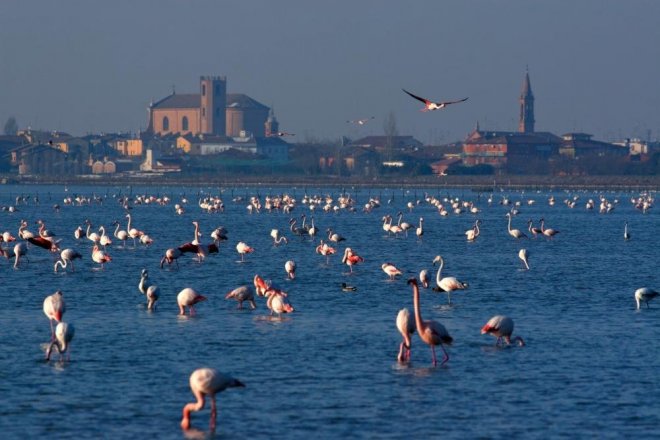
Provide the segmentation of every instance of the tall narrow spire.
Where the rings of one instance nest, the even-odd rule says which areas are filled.
[[[520,102],[520,111],[518,131],[522,133],[530,133],[534,132],[534,125],[535,121],[534,116],[534,97],[532,93],[528,69],[526,69],[526,73],[519,102]]]

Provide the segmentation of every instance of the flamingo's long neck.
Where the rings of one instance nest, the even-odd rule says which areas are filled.
[[[131,229],[131,218],[130,214],[128,215],[127,216],[128,221],[127,224],[127,231],[130,231]]]
[[[421,315],[420,307],[419,290],[417,284],[413,282],[413,300],[415,319],[416,326],[419,334],[422,334],[424,325]]]
[[[545,231],[544,224],[544,220],[542,219],[540,223],[541,223],[541,232],[544,232]]]
[[[115,237],[118,238],[120,237],[118,237],[118,233],[120,226],[120,225],[121,224],[117,223],[116,228],[114,234]]]
[[[480,231],[479,230],[479,225],[478,227],[479,223],[477,222],[475,222],[475,237],[479,235]]]
[[[442,258],[440,258],[440,265],[436,275],[436,282],[439,288],[440,285],[441,277],[441,272],[443,268],[444,262]]]
[[[508,230],[510,233],[512,229],[511,228],[511,215],[508,215]]]
[[[87,225],[86,236],[89,238],[91,234],[90,235],[91,223],[88,223]]]
[[[193,243],[195,243],[198,241],[199,235],[199,225],[196,221],[194,224],[195,226],[194,238]]]

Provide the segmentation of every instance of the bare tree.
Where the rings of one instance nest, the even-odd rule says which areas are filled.
[[[11,116],[7,120],[4,126],[4,133],[7,135],[15,135],[18,131],[18,125],[15,117]]]

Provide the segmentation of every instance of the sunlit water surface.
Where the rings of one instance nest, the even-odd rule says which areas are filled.
[[[17,194],[32,195],[15,213],[0,212],[0,228],[16,235],[20,219],[27,219],[34,233],[39,218],[62,239],[61,248],[72,247],[84,254],[74,273],[53,273],[53,256],[39,247],[29,249],[29,262],[13,270],[11,261],[2,261],[0,388],[0,430],[3,438],[180,438],[185,435],[179,427],[182,406],[193,399],[187,380],[194,368],[211,366],[240,378],[247,386],[218,394],[218,436],[233,438],[594,438],[652,437],[660,435],[660,381],[658,377],[660,302],[636,312],[633,293],[640,286],[658,287],[658,208],[643,214],[629,203],[638,193],[539,191],[499,191],[480,194],[467,190],[427,189],[430,195],[474,201],[481,213],[442,216],[424,200],[424,190],[384,189],[346,190],[357,200],[355,212],[311,212],[301,201],[304,193],[339,196],[337,188],[182,188],[72,187],[52,186],[26,187],[0,186],[0,205],[14,205]],[[450,307],[446,295],[423,289],[421,299],[423,318],[441,321],[455,338],[447,365],[432,367],[430,349],[414,335],[411,362],[401,366],[396,360],[400,339],[394,323],[399,308],[412,308],[412,292],[405,280],[430,265],[436,254],[445,258],[444,274],[469,282],[469,289],[453,295]],[[89,239],[75,241],[72,231],[86,219],[111,231],[114,219],[126,230],[125,212],[113,196],[120,194],[169,195],[170,205],[135,205],[131,211],[134,226],[147,232],[155,241],[151,248],[115,243],[107,250],[114,257],[104,270],[94,270]],[[223,296],[238,285],[251,283],[256,273],[285,289],[296,312],[272,321],[262,297],[256,310],[240,310]],[[43,347],[50,339],[49,323],[42,311],[43,298],[57,289],[63,290],[67,308],[64,319],[77,327],[68,362],[45,361]],[[189,254],[179,259],[180,270],[158,268],[165,249],[193,240],[192,220],[199,220],[205,243],[213,229],[222,224],[229,232],[220,252],[198,265]],[[288,229],[290,217],[313,216],[321,238],[328,227],[346,237],[327,266],[311,241],[295,238]],[[527,219],[545,218],[546,226],[561,231],[554,239],[534,238],[516,240],[508,235],[503,196],[522,203],[512,225],[527,232]],[[484,323],[495,314],[506,314],[515,320],[515,333],[525,338],[526,347],[494,348],[494,337],[479,334]],[[246,200],[231,200],[258,194],[263,198],[269,194],[292,193],[299,202],[292,213],[248,213]],[[393,238],[383,232],[381,217],[399,212],[414,226],[424,216],[424,235]],[[177,316],[176,294],[188,286],[208,296],[193,318]],[[143,267],[162,291],[156,312],[148,313],[137,287]],[[200,193],[223,196],[225,212],[206,214],[196,205]],[[63,206],[63,197],[78,194],[105,197],[103,205]],[[346,245],[366,259],[351,276],[340,260]],[[209,406],[192,416],[193,435],[208,435]],[[402,277],[390,282],[380,266],[388,261],[405,271]],[[241,264],[234,245],[243,240],[257,250]],[[599,195],[619,202],[610,214],[598,214]],[[470,244],[463,233],[481,218],[481,236]],[[287,281],[283,263],[290,258],[298,263],[297,277]],[[275,248],[268,233],[277,227],[290,241]],[[517,250],[529,249],[531,271],[522,271]],[[361,210],[370,197],[380,197],[382,206],[367,214]],[[190,200],[183,215],[174,214],[174,206],[184,196]],[[341,281],[357,286],[356,292],[342,292]],[[624,221],[628,221],[631,240],[623,241]],[[597,201],[595,210],[584,209],[589,197]],[[562,202],[579,196],[573,210]],[[420,200],[410,212],[405,205]]]

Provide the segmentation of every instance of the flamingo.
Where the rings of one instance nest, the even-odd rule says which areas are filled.
[[[330,246],[322,240],[321,239],[319,245],[315,248],[316,253],[320,254],[326,257],[326,265],[329,265],[329,256],[336,253],[336,250],[332,247]]]
[[[63,354],[67,353],[67,359],[70,359],[70,352],[67,352],[69,345],[74,336],[75,330],[73,325],[63,322],[59,322],[55,329],[55,338],[50,344],[47,350],[46,355],[46,361],[50,360],[50,356],[53,348],[57,348],[61,359]]]
[[[255,274],[253,281],[254,286],[256,292],[258,296],[264,296],[266,292],[269,288],[269,285],[257,274]]]
[[[541,229],[534,227],[533,226],[533,221],[534,220],[530,219],[528,221],[528,229],[531,234],[535,237],[539,234],[543,234],[542,233]]]
[[[98,231],[102,233],[101,234],[99,238],[99,244],[105,248],[106,246],[111,244],[113,242],[112,241],[108,235],[106,235],[105,227],[104,226],[100,226]]]
[[[194,305],[207,299],[205,296],[201,295],[191,288],[185,288],[181,290],[177,296],[177,302],[180,311],[179,315],[185,315],[185,307],[189,307],[189,315],[193,316],[195,313]]]
[[[422,271],[421,269],[419,276],[420,282],[424,288],[428,288],[429,287],[430,277],[428,270],[424,269]]]
[[[364,258],[361,257],[353,252],[351,248],[347,247],[345,250],[342,260],[342,263],[347,264],[349,267],[351,274],[353,271],[352,267],[357,264],[361,262],[364,262]]]
[[[148,273],[147,269],[143,269],[141,273],[141,277],[140,281],[138,285],[139,291],[146,296],[147,300],[147,310],[155,310],[156,301],[158,300],[160,295],[160,291],[159,287],[151,283],[148,279]]]
[[[393,281],[397,275],[401,275],[403,273],[391,263],[383,263],[381,266],[382,270],[388,275],[390,280]]]
[[[127,222],[127,232],[129,237],[133,239],[134,245],[135,248],[136,244],[136,238],[140,237],[143,233],[143,232],[135,228],[131,228],[132,220],[131,214],[126,214]]]
[[[62,321],[62,317],[66,309],[62,291],[58,289],[56,292],[46,297],[43,303],[43,312],[49,320],[51,331],[51,340],[55,340],[55,333],[53,321],[60,322]]]
[[[104,251],[99,249],[98,245],[95,244],[92,251],[92,260],[97,263],[101,265],[101,269],[104,269],[104,264],[111,261],[112,257]]]
[[[194,233],[194,237],[191,244],[198,245],[200,244],[199,240],[199,236],[200,238],[202,234],[201,234],[198,221],[193,221],[192,223],[195,227]]]
[[[236,245],[236,249],[239,254],[240,254],[241,258],[241,262],[244,262],[244,256],[245,254],[254,252],[254,249],[245,243],[244,242],[240,242]]]
[[[181,423],[182,429],[186,430],[190,428],[190,412],[199,411],[204,408],[206,396],[210,396],[211,401],[210,431],[214,431],[216,426],[217,411],[216,400],[216,394],[223,391],[228,388],[239,387],[246,387],[243,383],[236,379],[228,375],[221,373],[214,369],[208,368],[201,368],[194,371],[190,377],[190,388],[197,401],[186,404],[183,409],[183,417]]]
[[[113,236],[122,242],[122,247],[125,247],[126,241],[128,238],[128,233],[124,230],[120,230],[120,225],[119,221],[114,221],[113,223],[116,227]]]
[[[278,229],[272,229],[269,235],[273,238],[273,242],[274,246],[278,246],[282,241],[287,245],[288,241],[286,237],[282,235],[280,235],[280,233]]]
[[[54,272],[58,272],[58,267],[60,267],[66,271],[69,264],[71,265],[72,271],[75,271],[75,266],[74,268],[73,260],[78,259],[82,259],[82,255],[78,252],[70,248],[68,248],[61,251],[60,256],[60,260],[56,261],[54,265]]]
[[[328,236],[328,240],[334,242],[334,243],[338,243],[342,241],[346,241],[344,237],[336,233],[334,233],[332,229],[328,228],[327,230]]]
[[[296,268],[296,264],[294,260],[287,260],[285,264],[285,270],[289,279],[294,279],[295,277]]]
[[[544,225],[544,220],[542,217],[540,220],[542,233],[547,237],[551,238],[555,235],[559,233],[560,231],[550,228],[546,229]]]
[[[419,239],[421,239],[423,235],[424,232],[423,227],[423,223],[424,219],[421,217],[420,217],[418,226],[416,229],[416,234]]]
[[[307,231],[313,242],[318,231],[318,228],[315,227],[314,221],[314,217],[312,215],[311,220],[311,225]]]
[[[86,237],[95,244],[99,243],[100,239],[100,236],[95,232],[91,232],[92,223],[88,220],[85,220],[86,225],[87,223]]]
[[[411,344],[411,336],[415,331],[415,321],[411,320],[409,311],[407,308],[403,308],[398,312],[396,320],[396,325],[399,332],[401,333],[403,340],[400,345],[399,354],[398,352],[397,360],[402,363],[410,360]]]
[[[469,241],[473,241],[479,236],[480,232],[479,228],[480,220],[476,219],[474,227],[470,229],[465,232],[466,237],[468,242]]]
[[[521,238],[527,238],[527,237],[523,232],[518,229],[511,229],[511,222],[512,216],[510,212],[509,211],[506,215],[508,218],[508,233],[513,237],[518,239]]]
[[[10,232],[6,231],[2,233],[1,237],[1,241],[8,243],[11,242],[15,241],[16,239]]]
[[[144,233],[139,237],[139,239],[141,244],[145,245],[146,246],[150,246],[153,242],[153,240],[148,234]]]
[[[451,344],[453,339],[445,328],[441,323],[432,320],[424,321],[421,315],[420,307],[419,290],[416,278],[412,278],[408,280],[408,284],[412,285],[413,293],[413,300],[415,316],[415,321],[417,332],[422,340],[431,347],[433,366],[437,365],[437,361],[435,351],[435,346],[439,345],[445,354],[441,366],[449,360],[449,356],[443,344]]]
[[[348,120],[345,122],[352,124],[360,125],[360,126],[364,125],[370,121],[371,120],[375,119],[375,117],[371,116],[372,117],[358,119],[354,120]]]
[[[467,97],[462,99],[450,101],[442,101],[436,102],[420,97],[409,92],[404,89],[402,89],[404,92],[413,98],[424,103],[426,106],[419,111],[430,111],[443,109],[449,105],[466,101],[468,99]]]
[[[449,277],[441,278],[441,272],[444,265],[444,261],[442,257],[438,255],[433,259],[433,265],[439,261],[440,265],[438,271],[436,275],[436,281],[437,287],[433,290],[446,292],[448,295],[448,301],[451,305],[451,292],[455,290],[463,290],[468,287],[468,283],[459,281],[456,277]]]
[[[501,315],[495,315],[481,328],[481,334],[485,334],[487,333],[497,337],[496,346],[501,343],[502,339],[509,345],[511,344],[511,337],[514,327],[514,321],[509,317]],[[517,342],[521,346],[525,345],[524,341],[519,335],[512,339]]]
[[[252,309],[256,309],[256,304],[254,296],[254,292],[246,285],[244,285],[234,289],[225,296],[225,299],[234,299],[238,301],[238,309],[243,309],[243,302],[245,301],[249,302]]]
[[[74,231],[74,238],[77,240],[81,239],[85,234],[85,233],[84,229],[80,226],[78,226]]]
[[[649,302],[660,294],[660,293],[647,287],[643,287],[636,290],[634,294],[636,302],[638,311],[641,306],[641,302],[644,301],[649,309]]]
[[[403,213],[399,210],[398,217],[398,224],[397,224],[406,235],[407,237],[408,231],[408,230],[412,228],[411,224],[407,222],[402,222]],[[408,203],[411,204],[411,202]]]
[[[624,240],[628,240],[630,239],[630,235],[628,231],[628,223],[626,220],[624,227],[624,235],[623,233]]]
[[[528,262],[528,258],[529,254],[527,250],[525,249],[520,249],[518,256],[522,261],[526,269],[529,270],[530,268]]]
[[[26,229],[28,225],[26,221],[21,219],[21,223],[19,227],[18,234],[19,238],[24,239],[22,240],[27,240],[30,238],[34,238],[35,236],[32,232]]]
[[[214,230],[211,234],[211,236],[216,244],[217,246],[221,240],[222,241],[229,239],[226,235],[227,231],[224,227],[220,226]]]
[[[165,263],[168,263],[170,266],[175,261],[178,269],[178,259],[182,254],[182,252],[177,248],[170,248],[166,250],[166,251],[160,262],[160,268],[162,269]]]
[[[266,291],[265,295],[268,299],[267,300],[267,306],[271,311],[271,315],[276,312],[281,319],[281,313],[290,313],[294,311],[294,309],[292,305],[285,301],[286,294],[280,290],[274,288],[270,288]]]
[[[45,223],[41,220],[37,220],[37,224],[39,225],[38,232],[39,236],[48,240],[53,241],[55,236],[55,234],[45,228]]]

